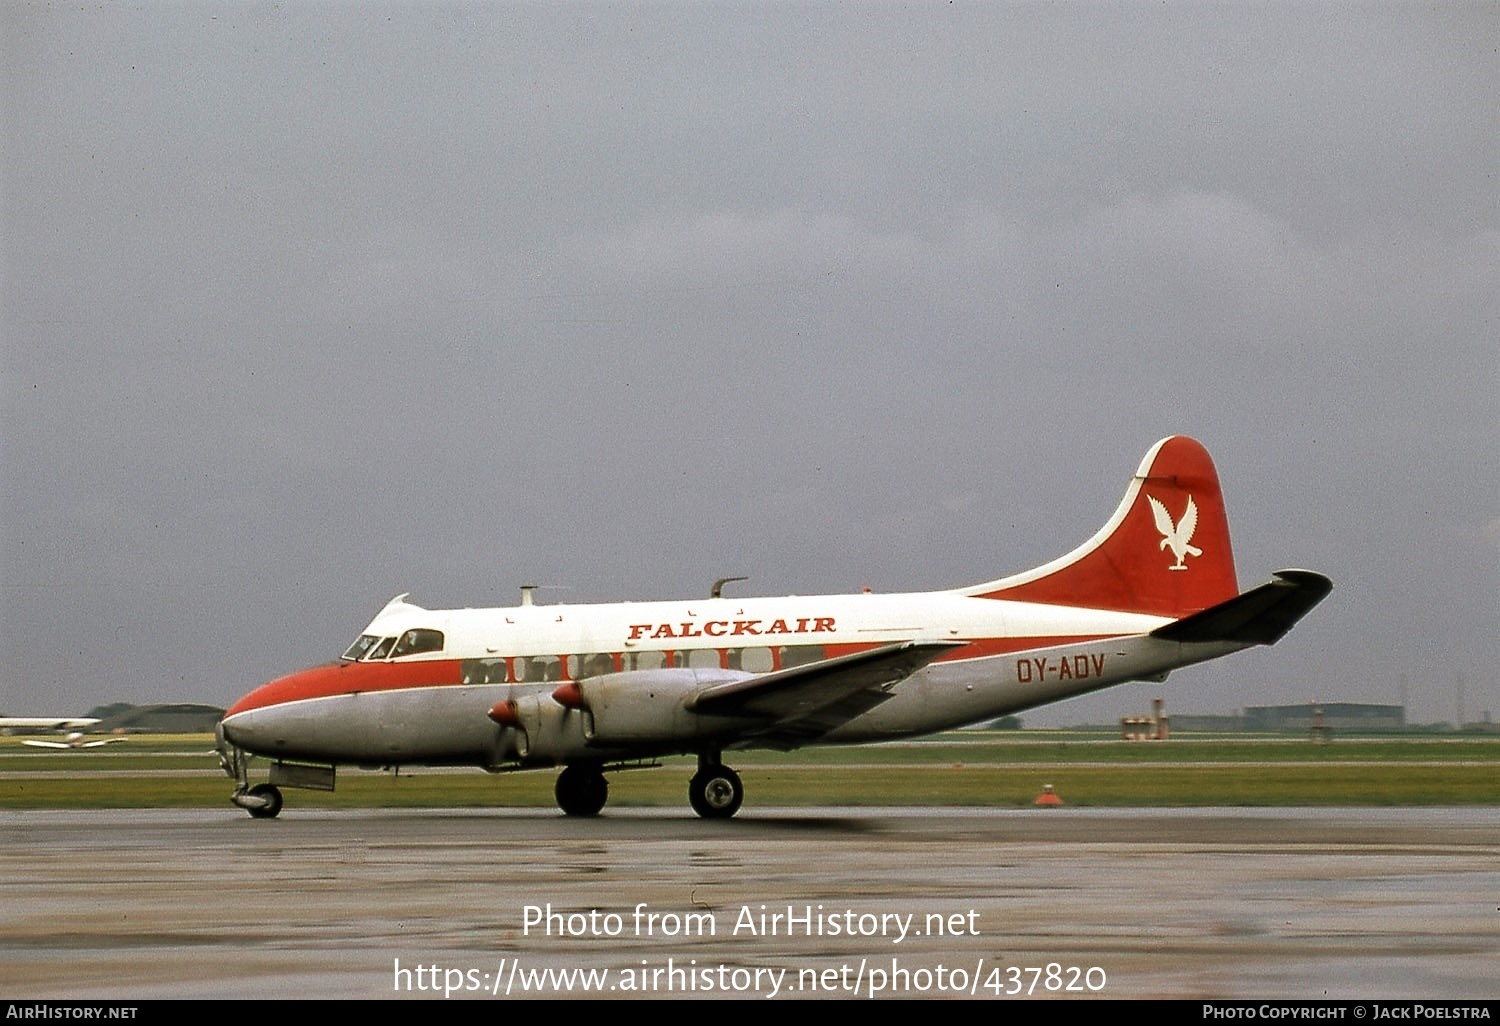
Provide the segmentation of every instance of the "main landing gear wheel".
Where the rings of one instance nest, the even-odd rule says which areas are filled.
[[[270,784],[259,784],[248,789],[247,797],[264,799],[264,804],[252,806],[246,809],[252,817],[268,819],[277,817],[283,806],[283,797],[278,787]]]
[[[558,776],[555,787],[555,795],[558,806],[567,816],[586,817],[597,816],[606,803],[608,796],[608,784],[602,772],[596,766],[578,765],[569,765]]]
[[[691,806],[700,817],[707,819],[726,819],[735,815],[743,803],[744,791],[740,776],[733,770],[721,764],[702,767],[694,776],[689,783],[689,798]]]

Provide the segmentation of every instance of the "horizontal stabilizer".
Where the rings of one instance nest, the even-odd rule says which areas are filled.
[[[1328,577],[1312,571],[1291,569],[1276,572],[1272,581],[1230,599],[1152,631],[1151,637],[1179,643],[1212,642],[1230,642],[1248,644],[1274,644],[1331,591],[1332,583]]]

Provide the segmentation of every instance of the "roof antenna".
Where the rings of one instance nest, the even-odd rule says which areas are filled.
[[[711,598],[718,599],[722,597],[722,592],[724,585],[731,582],[744,581],[750,578],[742,576],[732,576],[718,579],[713,583],[711,590]]]
[[[534,584],[524,584],[520,588],[522,594],[521,603],[522,606],[534,606],[534,593],[538,586]]]

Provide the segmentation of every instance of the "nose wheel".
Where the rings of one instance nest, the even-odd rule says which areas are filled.
[[[270,784],[260,784],[248,789],[243,796],[236,796],[236,802],[246,809],[253,818],[268,819],[277,817],[283,806],[283,798],[279,788]]]
[[[244,750],[227,742],[222,722],[216,728],[216,747],[222,770],[235,780],[236,788],[231,797],[232,803],[246,810],[253,818],[270,819],[278,816],[283,807],[283,797],[278,787],[268,783],[248,786],[248,768],[249,756]]]
[[[265,783],[249,787],[239,787],[231,797],[232,803],[248,812],[253,818],[262,819],[275,818],[283,808],[283,797],[279,788],[271,784]]]
[[[702,765],[689,783],[689,800],[692,807],[699,816],[706,819],[726,819],[735,815],[743,803],[744,792],[741,779],[735,771],[719,763],[714,762]]]

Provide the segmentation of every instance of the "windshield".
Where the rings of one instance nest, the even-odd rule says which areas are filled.
[[[350,661],[396,658],[424,653],[439,652],[443,650],[445,639],[443,632],[435,629],[410,629],[398,637],[383,637],[372,634],[361,635],[343,654],[342,659]]]
[[[392,652],[392,657],[399,657],[428,652],[442,651],[444,641],[443,632],[431,629],[412,629],[404,633]]]
[[[377,635],[362,635],[346,650],[342,657],[346,660],[359,660],[379,639]]]

